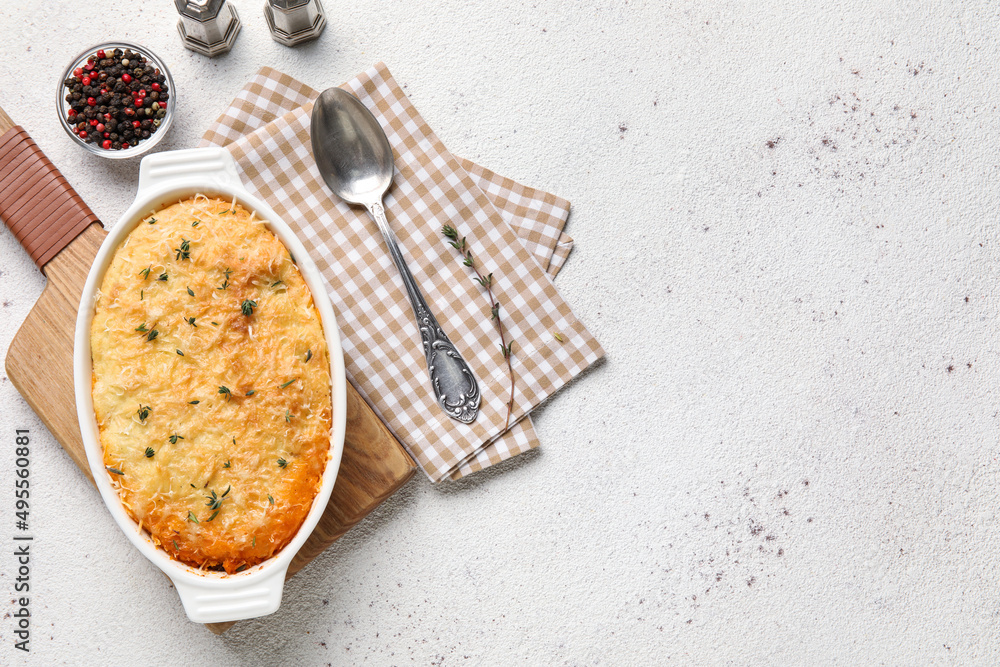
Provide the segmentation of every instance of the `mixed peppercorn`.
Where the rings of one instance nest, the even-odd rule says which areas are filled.
[[[120,150],[129,148],[148,138],[157,131],[166,115],[170,94],[165,75],[151,64],[145,56],[133,50],[116,48],[112,51],[99,50],[91,56],[64,81],[67,92],[65,99],[69,106],[66,118],[74,133],[82,140],[108,150]]]

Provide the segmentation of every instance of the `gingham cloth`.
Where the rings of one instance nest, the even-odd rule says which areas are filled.
[[[375,224],[362,207],[350,207],[327,189],[311,155],[309,127],[312,104],[319,92],[271,68],[262,68],[203,138],[202,145],[224,146],[233,154],[245,185],[268,203],[295,230],[326,279],[342,336],[348,379],[406,447],[432,482],[462,477],[539,445],[527,413],[605,353],[574,315],[551,283],[573,246],[562,230],[570,207],[568,201],[511,181],[471,162],[451,155],[417,112],[383,64],[379,64],[341,86],[358,97],[374,114],[386,131],[395,155],[395,176],[385,199],[386,213],[408,263],[430,307],[479,380],[482,397],[480,416],[470,426],[452,420],[438,407],[431,392],[421,341],[401,280]],[[456,228],[467,240],[483,273],[494,273],[494,288],[503,321],[514,343],[513,366],[516,377],[512,426],[503,433],[511,384],[491,319],[488,297],[440,231],[444,223]]]

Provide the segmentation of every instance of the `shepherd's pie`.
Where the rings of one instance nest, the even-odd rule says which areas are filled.
[[[106,469],[127,511],[155,543],[174,558],[192,566],[236,572],[270,558],[290,541],[304,520],[319,489],[330,449],[331,397],[328,351],[314,299],[285,246],[253,213],[234,202],[198,196],[166,207],[144,218],[120,245],[100,287],[91,331],[93,397]]]

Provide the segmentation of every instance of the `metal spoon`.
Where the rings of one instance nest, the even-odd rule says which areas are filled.
[[[390,186],[394,171],[393,154],[387,136],[372,113],[354,96],[338,87],[323,91],[312,110],[310,132],[314,157],[323,179],[333,192],[350,204],[363,205],[376,222],[401,275],[415,315],[422,339],[430,378],[437,401],[450,417],[465,423],[475,421],[480,403],[480,391],[472,371],[443,331],[428,307],[406,263],[385,215],[383,196]]]

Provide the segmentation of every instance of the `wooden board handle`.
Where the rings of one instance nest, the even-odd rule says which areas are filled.
[[[0,217],[41,269],[85,229],[98,219],[24,129],[14,124],[8,115],[0,108]]]
[[[9,130],[16,126],[15,124],[5,111],[0,107],[0,133],[5,133]]]

